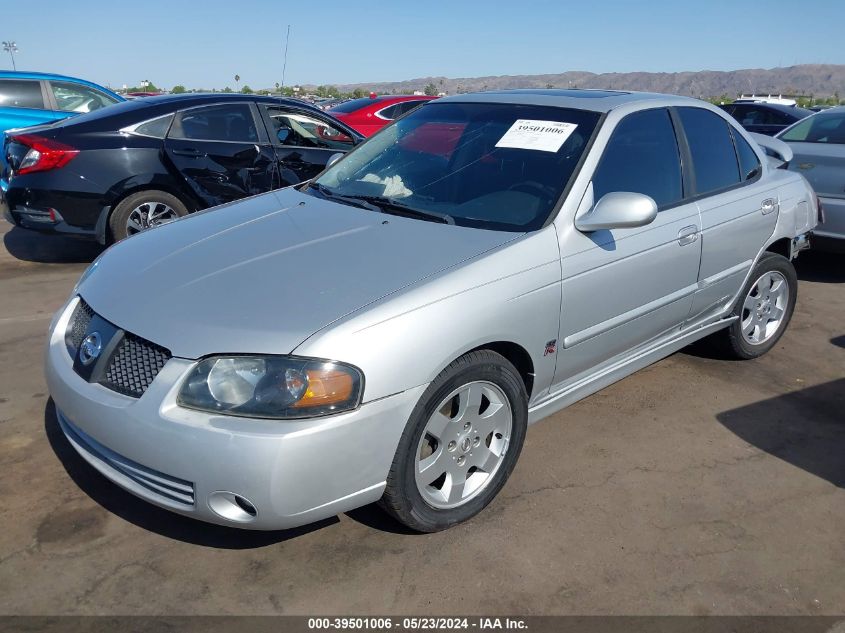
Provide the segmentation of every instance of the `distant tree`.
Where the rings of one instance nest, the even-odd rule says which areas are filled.
[[[230,87],[226,86],[222,91],[224,93],[232,93],[233,91]]]
[[[424,91],[425,95],[432,96],[436,96],[438,92],[437,86],[433,83],[430,83],[425,86]]]
[[[237,73],[234,77],[235,82],[238,83],[240,81],[240,77]]]
[[[252,94],[253,90],[249,87],[250,86],[245,84],[241,90],[240,92],[243,94]]]
[[[152,82],[146,79],[146,85],[137,86],[133,86],[126,89],[126,92],[159,92],[162,90]]]
[[[362,89],[358,88],[357,88],[352,92],[352,96],[355,98],[362,98],[367,94]]]
[[[187,92],[187,90],[184,85],[179,84],[173,87],[171,91],[172,94],[183,94]]]
[[[550,83],[547,83],[545,86],[546,89],[553,89],[554,87],[554,85]]]

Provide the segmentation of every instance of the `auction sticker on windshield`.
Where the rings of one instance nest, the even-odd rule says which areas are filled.
[[[496,147],[526,149],[553,152],[557,152],[577,127],[577,124],[553,121],[518,119],[514,123],[496,144]]]

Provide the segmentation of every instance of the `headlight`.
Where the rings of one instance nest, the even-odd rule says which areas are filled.
[[[196,365],[182,384],[177,402],[184,407],[239,416],[278,419],[305,418],[332,414],[354,409],[359,405],[363,388],[363,375],[357,368],[341,363],[323,360],[280,356],[234,356],[230,357],[214,357],[203,360]]]

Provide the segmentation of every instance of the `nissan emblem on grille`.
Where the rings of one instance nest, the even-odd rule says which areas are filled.
[[[93,332],[84,338],[79,348],[79,358],[83,365],[88,366],[97,359],[102,351],[102,340],[99,332]]]

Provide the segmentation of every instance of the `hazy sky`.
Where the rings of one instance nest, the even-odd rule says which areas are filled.
[[[364,1],[336,0],[204,0],[9,0],[0,2],[0,40],[16,40],[18,69],[59,72],[118,87],[148,79],[167,89],[178,83],[191,87],[234,87],[234,74],[255,89],[281,82],[286,27],[292,25],[285,84],[308,83],[324,84],[398,80],[426,76],[469,77],[485,75],[553,73],[575,70],[598,72],[713,70],[774,67],[806,63],[845,63],[842,29],[845,24],[845,0],[578,0],[528,0],[506,2],[473,0]],[[0,68],[12,68],[8,54],[0,50]]]

